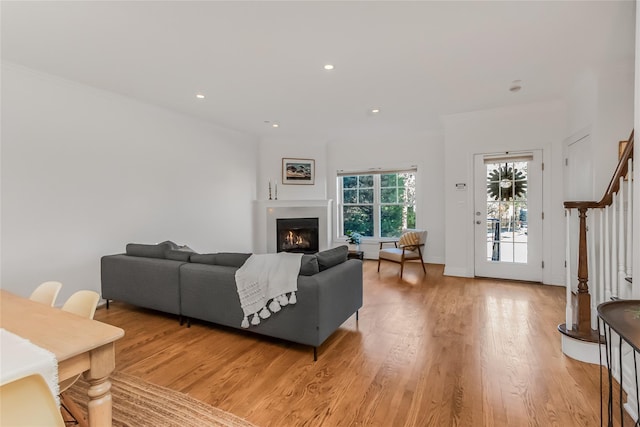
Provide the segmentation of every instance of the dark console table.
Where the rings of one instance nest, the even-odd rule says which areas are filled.
[[[358,259],[363,260],[364,258],[364,252],[362,251],[349,251],[348,254],[348,259]]]
[[[620,409],[620,426],[624,425],[623,388],[622,341],[626,342],[633,350],[636,397],[636,408],[640,408],[640,398],[638,390],[636,355],[640,350],[640,300],[619,300],[602,303],[598,307],[598,334],[600,338],[600,319],[604,325],[604,334],[605,352],[607,361],[609,393],[608,400],[608,419],[607,426],[613,426],[613,379],[611,369],[612,357],[612,330],[619,335],[619,365],[620,377],[619,381]],[[602,368],[600,374],[600,387],[602,395]],[[601,401],[601,426],[603,419],[603,410]],[[600,351],[600,364],[602,367],[602,355]],[[634,425],[640,425],[637,421]]]

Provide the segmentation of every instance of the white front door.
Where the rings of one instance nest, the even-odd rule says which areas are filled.
[[[536,150],[528,152],[491,155],[487,154],[476,154],[474,163],[475,185],[475,276],[542,282],[542,150]]]

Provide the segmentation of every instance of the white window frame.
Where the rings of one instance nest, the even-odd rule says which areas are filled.
[[[381,208],[384,206],[395,206],[399,203],[381,203],[381,176],[387,174],[413,173],[416,178],[416,188],[417,186],[417,168],[413,167],[404,169],[355,171],[351,172],[338,171],[337,176],[337,234],[340,239],[346,238],[344,227],[344,206],[373,206],[373,236],[363,236],[363,240],[379,240],[389,238],[381,236]],[[373,201],[370,205],[358,203],[344,203],[344,198],[343,177],[348,176],[362,176],[365,175],[373,175]],[[418,194],[416,190],[414,209],[416,213],[416,227],[417,225],[417,216]]]

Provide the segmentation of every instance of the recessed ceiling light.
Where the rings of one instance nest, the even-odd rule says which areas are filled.
[[[273,123],[272,126],[274,128],[278,128],[279,126],[279,124],[277,123]]]
[[[332,70],[334,69],[334,65],[330,64],[326,64],[325,66],[324,64],[324,69],[327,70]]]
[[[371,113],[374,114],[376,114],[380,112],[380,109],[376,108],[372,108],[374,109],[371,109]]]
[[[205,95],[198,93],[197,95],[196,93],[196,98],[200,99],[204,99],[205,97]]]
[[[520,91],[522,89],[521,80],[513,80],[509,88],[509,92],[510,91],[513,93]]]

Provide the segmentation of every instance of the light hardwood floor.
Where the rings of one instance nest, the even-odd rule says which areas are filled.
[[[564,321],[564,288],[497,280],[444,277],[442,265],[427,265],[426,277],[416,264],[406,268],[404,280],[399,279],[397,264],[383,264],[380,274],[376,272],[376,262],[364,261],[364,303],[358,322],[352,317],[319,348],[318,361],[314,363],[311,348],[197,321],[190,328],[180,326],[176,317],[114,302],[109,310],[102,308],[96,312],[95,319],[124,328],[126,336],[117,342],[116,369],[138,376],[150,382],[183,392],[263,426],[600,426],[599,367],[575,361],[563,355],[557,325]],[[628,417],[624,425],[633,425]]]

